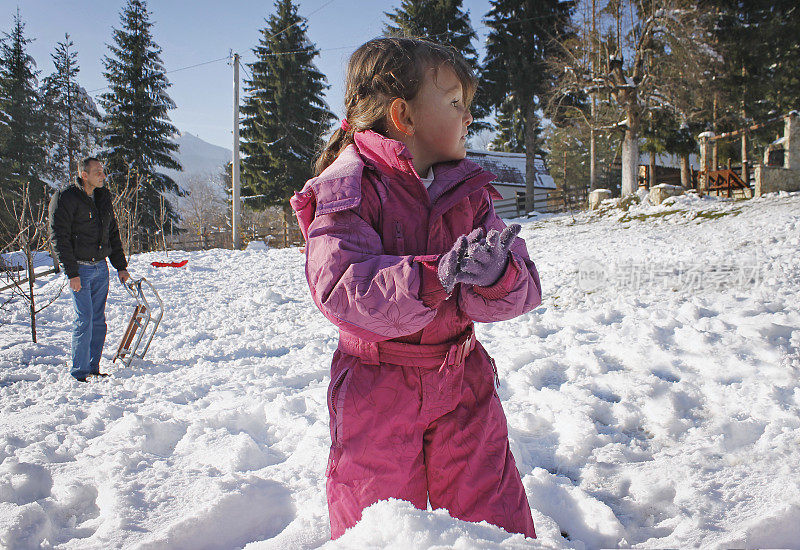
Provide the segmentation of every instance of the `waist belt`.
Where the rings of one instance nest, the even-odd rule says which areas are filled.
[[[104,259],[102,260],[90,261],[80,260],[76,260],[76,264],[77,263],[81,265],[95,265],[104,261]]]
[[[438,344],[413,344],[390,341],[376,342],[369,342],[345,333],[340,333],[338,348],[342,352],[361,358],[365,364],[376,365],[383,363],[430,368],[438,367],[441,369],[462,364],[468,355],[475,347],[477,341],[474,332],[474,328],[471,324],[467,331],[459,337],[455,343],[449,342]]]

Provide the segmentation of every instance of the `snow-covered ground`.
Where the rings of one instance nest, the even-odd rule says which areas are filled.
[[[522,235],[541,274],[544,305],[519,319],[478,327],[479,338],[497,361],[512,447],[530,501],[539,538],[535,543],[488,525],[460,522],[443,511],[422,512],[401,501],[380,502],[365,511],[363,520],[336,542],[330,543],[323,478],[329,442],[326,390],[337,333],[311,303],[303,273],[303,256],[298,249],[170,253],[169,261],[189,259],[185,269],[153,268],[150,261],[167,259],[161,252],[134,256],[130,271],[155,283],[168,307],[146,360],[126,369],[104,364],[114,377],[81,385],[70,378],[67,367],[71,305],[66,294],[39,316],[39,345],[30,343],[24,309],[18,304],[0,314],[0,548],[119,548],[427,548],[800,547],[800,192],[737,202],[683,196],[660,206],[635,205],[626,212],[610,201],[598,212],[537,217],[523,222]],[[113,278],[107,311],[109,330],[105,357],[112,357],[132,309],[131,299]]]

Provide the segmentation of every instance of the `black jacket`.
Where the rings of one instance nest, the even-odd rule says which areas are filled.
[[[84,190],[76,185],[72,185],[54,194],[49,204],[49,228],[54,251],[68,278],[78,277],[78,261],[100,261],[109,256],[112,264],[117,270],[124,270],[127,266],[119,234],[118,226],[114,215],[110,192],[102,187],[94,190],[94,197],[88,196]]]

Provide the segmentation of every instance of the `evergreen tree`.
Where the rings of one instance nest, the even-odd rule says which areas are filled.
[[[47,119],[48,152],[47,163],[48,176],[54,184],[62,188],[74,180],[76,173],[76,166],[79,159],[89,155],[97,144],[99,137],[99,123],[100,115],[93,101],[76,80],[79,69],[77,58],[77,52],[73,50],[74,44],[66,33],[64,41],[58,43],[54,52],[51,56],[55,69],[53,73],[44,79],[42,94],[44,101],[43,110]]]
[[[451,46],[458,50],[476,70],[478,66],[478,55],[471,42],[477,37],[471,25],[468,12],[462,10],[462,0],[403,0],[400,7],[393,12],[385,12],[385,15],[394,23],[385,25],[385,35],[390,36],[411,37],[424,38],[442,44]]]
[[[724,67],[719,79],[721,95],[730,118],[738,119],[735,125],[752,120],[760,120],[796,109],[800,103],[800,15],[796,0],[713,0],[708,2],[717,9],[718,15],[715,28],[720,50],[724,61]]]
[[[469,12],[462,9],[462,0],[403,0],[400,7],[391,12],[384,12],[391,22],[385,25],[384,34],[390,36],[425,38],[434,42],[451,46],[461,53],[477,74],[479,70],[478,55],[471,42],[477,37],[470,23]],[[490,128],[488,124],[479,121],[489,115],[490,109],[487,95],[480,86],[475,95],[471,109],[475,120],[470,127],[471,133]]]
[[[506,152],[525,153],[525,128],[521,114],[518,108],[511,99],[507,98],[500,106],[497,113],[496,122],[496,132],[495,137],[491,144],[492,150]]]
[[[313,59],[320,53],[307,37],[305,20],[297,14],[297,7],[289,0],[276,0],[275,13],[269,17],[258,46],[253,50],[257,60],[249,65],[252,78],[245,81],[245,99],[241,111],[243,115],[241,137],[241,149],[244,154],[241,175],[243,195],[259,196],[250,205],[261,207],[269,205],[281,205],[286,209],[293,191],[301,189],[307,179],[312,176],[314,159],[322,144],[322,137],[330,128],[334,116],[327,107],[323,94],[327,86],[325,76],[314,66]]]
[[[565,119],[561,125],[548,126],[543,133],[550,177],[552,176],[557,187],[570,190],[586,189],[590,176],[590,151],[588,145],[590,138],[590,127],[578,116]],[[596,153],[599,167],[610,167],[618,151],[618,141],[614,139],[598,139]],[[615,190],[614,186],[606,182],[603,186]],[[599,179],[603,178],[603,170],[598,175]],[[613,182],[618,190],[619,181]]]
[[[159,167],[179,170],[183,169],[171,154],[179,148],[170,138],[178,132],[168,117],[168,111],[176,107],[166,91],[170,85],[164,73],[160,47],[154,41],[151,31],[152,24],[145,0],[129,0],[121,13],[121,28],[113,31],[114,44],[108,46],[112,55],[104,58],[105,76],[109,84],[110,91],[101,95],[100,102],[105,112],[102,142],[104,150],[102,155],[107,162],[107,169],[116,186],[124,185],[129,171],[141,178],[141,187],[138,193],[138,211],[141,215],[139,231],[140,237],[153,234],[159,227],[161,195],[168,192],[180,193],[178,186],[170,177],[157,171]],[[168,225],[176,221],[177,217],[169,201],[165,201]]]
[[[656,167],[657,155],[667,153],[671,138],[676,134],[678,129],[676,121],[672,113],[666,109],[652,108],[648,112],[641,136],[643,139],[640,150],[649,154],[649,177],[648,186],[656,185],[657,181]]]
[[[42,117],[40,113],[36,65],[34,60],[26,51],[26,45],[32,41],[25,37],[23,23],[18,13],[13,17],[14,24],[11,34],[4,33],[0,53],[0,189],[9,203],[19,199],[26,182],[30,183],[31,203],[35,204],[46,198],[45,185],[42,179],[44,152],[44,133],[42,127]]]
[[[565,41],[570,35],[570,20],[575,1],[545,0],[492,0],[490,10],[485,21],[490,30],[487,40],[487,49],[482,75],[482,84],[485,88],[491,104],[497,108],[507,101],[511,104],[505,108],[519,112],[524,123],[525,149],[527,155],[526,178],[528,185],[526,196],[526,209],[532,209],[535,174],[534,157],[542,147],[540,110],[556,84],[557,76],[548,64],[549,58],[556,53],[559,41]]]

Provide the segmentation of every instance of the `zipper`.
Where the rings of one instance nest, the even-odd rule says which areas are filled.
[[[395,230],[396,230],[395,234],[397,249],[397,255],[405,255],[404,239],[400,222],[399,220],[395,220]]]
[[[338,443],[338,433],[341,422],[340,414],[337,410],[337,402],[339,397],[339,393],[344,383],[349,370],[346,367],[336,380],[331,390],[331,409],[333,413],[333,421],[334,425],[333,436],[333,443]]]
[[[489,360],[492,366],[493,373],[494,373],[495,385],[498,389],[500,385],[500,383],[499,377],[495,361],[492,357],[489,356]]]

